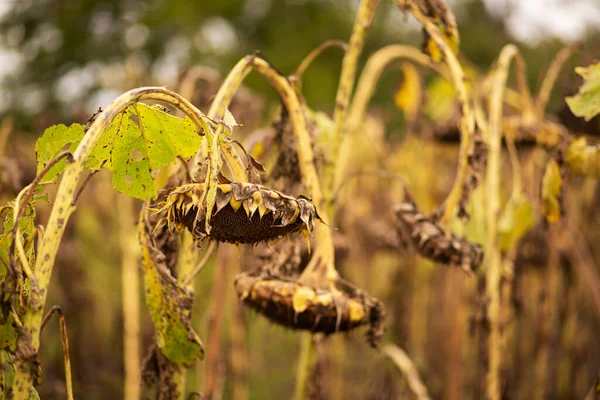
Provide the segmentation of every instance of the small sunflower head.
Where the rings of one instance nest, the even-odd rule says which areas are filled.
[[[211,229],[207,234],[205,225],[206,213],[203,194],[204,186],[198,183],[181,186],[172,190],[163,204],[162,211],[166,211],[166,217],[170,227],[186,228],[199,240],[208,236],[214,240],[233,243],[256,243],[270,240],[296,232],[301,232],[307,235],[314,229],[315,220],[321,220],[313,204],[305,197],[292,197],[257,184],[238,182],[217,185],[216,199],[210,220]]]

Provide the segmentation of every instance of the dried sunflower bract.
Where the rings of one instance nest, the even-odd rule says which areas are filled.
[[[184,185],[173,189],[164,203],[161,211],[166,211],[166,217],[170,227],[180,228],[185,227],[199,240],[209,237],[217,241],[233,243],[255,243],[271,240],[295,232],[301,232],[307,235],[314,229],[315,220],[321,220],[313,204],[304,197],[292,197],[260,185],[242,182],[234,182],[217,185],[216,200],[210,220],[210,233],[206,232],[205,223],[206,213],[204,204],[203,184],[197,183]]]

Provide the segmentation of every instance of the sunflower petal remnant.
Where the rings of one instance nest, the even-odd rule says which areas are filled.
[[[161,211],[166,211],[166,217],[170,228],[187,228],[199,240],[203,240],[207,236],[217,241],[233,243],[256,243],[270,240],[296,232],[309,233],[314,229],[315,220],[321,220],[313,204],[307,198],[290,196],[257,184],[242,182],[232,182],[217,185],[216,205],[213,209],[210,223],[211,227],[210,233],[206,232],[205,225],[206,213],[203,204],[203,185],[198,183],[181,186],[173,189],[162,206]]]

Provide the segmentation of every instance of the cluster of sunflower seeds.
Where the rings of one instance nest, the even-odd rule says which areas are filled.
[[[314,289],[292,280],[287,281],[253,273],[242,273],[237,276],[234,283],[239,298],[247,305],[276,323],[289,328],[305,330],[327,334],[349,331],[360,326],[369,325],[369,330],[367,335],[369,343],[376,348],[383,335],[385,314],[381,302],[357,288],[346,289],[343,285],[334,291]]]
[[[431,218],[420,213],[413,201],[409,199],[395,207],[396,223],[398,232],[402,241],[406,247],[412,248],[424,257],[444,265],[458,266],[469,272],[476,270],[483,260],[484,253],[482,247],[454,234],[449,234],[436,222]]]
[[[211,230],[207,233],[205,225],[206,213],[203,192],[203,184],[198,183],[181,186],[173,189],[163,204],[162,211],[166,211],[169,227],[185,227],[199,240],[209,237],[217,241],[235,243],[256,243],[270,240],[296,232],[301,232],[307,235],[313,231],[315,220],[321,220],[314,206],[308,199],[301,196],[296,198],[267,188],[261,185],[242,182],[233,182],[217,185],[216,201],[210,220]]]

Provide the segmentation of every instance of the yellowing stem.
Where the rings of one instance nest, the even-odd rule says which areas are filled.
[[[63,175],[43,238],[39,244],[35,268],[35,272],[40,294],[32,295],[31,300],[32,307],[23,318],[23,334],[30,336],[32,340],[30,344],[33,357],[38,354],[40,343],[40,326],[49,283],[57,251],[67,223],[75,208],[73,203],[82,170],[92,150],[105,130],[109,126],[113,119],[131,105],[143,100],[155,100],[164,102],[180,110],[192,120],[199,128],[203,126],[205,116],[183,97],[162,87],[145,87],[135,89],[122,94],[97,117],[73,154],[73,161],[66,166]],[[33,371],[31,360],[17,360],[17,371],[14,384],[16,399],[28,399],[29,389],[33,380]]]
[[[449,68],[452,81],[456,90],[462,113],[460,122],[461,138],[458,171],[452,188],[447,198],[444,203],[444,213],[441,219],[442,224],[447,223],[455,213],[458,204],[460,200],[467,173],[468,161],[468,152],[470,144],[475,128],[475,120],[469,95],[466,84],[466,77],[462,68],[455,54],[450,48],[440,33],[436,25],[424,15],[414,3],[403,0],[396,0],[396,3],[404,9],[408,9],[413,16],[420,22],[444,54],[444,58]]]
[[[322,209],[322,212],[327,212],[328,221],[333,222],[333,201],[336,190],[334,186],[334,181],[343,138],[346,131],[345,121],[350,100],[355,81],[358,60],[362,52],[366,34],[372,23],[379,0],[362,0],[355,20],[352,33],[349,42],[349,47],[343,59],[341,72],[335,102],[336,100],[333,116],[334,128],[328,152],[330,156],[330,160],[323,170],[323,186],[326,191],[326,195],[327,209]]]
[[[486,200],[487,204],[486,213],[487,230],[486,255],[486,292],[489,303],[487,313],[490,326],[488,371],[486,379],[487,398],[491,400],[499,400],[501,396],[501,375],[502,336],[500,322],[500,285],[502,266],[502,260],[497,241],[497,223],[499,210],[500,186],[500,171],[502,112],[503,96],[509,72],[510,60],[519,56],[517,48],[513,44],[504,47],[500,55],[494,75],[493,84],[489,102],[489,120],[487,132],[487,142],[489,151],[486,175]]]

